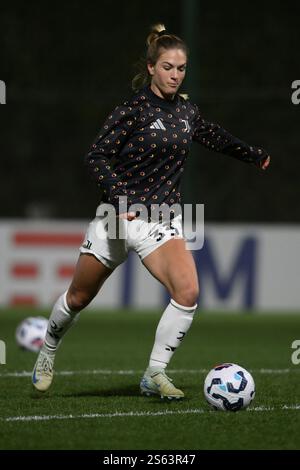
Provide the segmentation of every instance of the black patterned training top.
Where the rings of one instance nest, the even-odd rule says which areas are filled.
[[[257,163],[267,158],[266,152],[262,149],[250,146],[232,135],[218,125],[204,120],[197,107],[177,94],[172,101],[158,97],[148,85],[130,99],[119,106],[109,115],[85,159],[91,176],[102,190],[101,200],[112,204],[118,213],[126,212],[131,204],[138,204],[143,203],[148,209],[153,204],[166,204],[170,206],[181,201],[180,183],[186,159],[193,141],[197,141],[209,149],[229,155],[245,162]],[[119,196],[127,196],[128,206],[123,205],[119,210]]]

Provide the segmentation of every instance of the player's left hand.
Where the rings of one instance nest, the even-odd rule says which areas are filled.
[[[266,159],[261,161],[260,163],[260,167],[262,170],[266,170],[268,167],[270,163],[271,157],[268,155]]]
[[[264,153],[265,153],[265,157],[260,160],[256,163],[256,166],[262,170],[266,170],[270,164],[271,159],[270,155],[267,154],[263,149],[259,148],[258,150],[257,148],[257,152],[260,156],[261,155]]]

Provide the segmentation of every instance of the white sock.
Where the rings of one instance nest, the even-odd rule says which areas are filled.
[[[191,307],[186,307],[179,304],[172,299],[163,314],[157,327],[154,346],[150,358],[149,367],[155,367],[166,368],[175,351],[181,343],[184,337],[188,331],[192,323],[194,313],[197,307],[197,304]]]
[[[68,306],[66,298],[67,291],[59,297],[52,310],[51,314],[49,318],[48,326],[43,348],[50,352],[55,353],[60,343],[62,338],[69,329],[79,317],[80,312],[76,312],[72,311]]]

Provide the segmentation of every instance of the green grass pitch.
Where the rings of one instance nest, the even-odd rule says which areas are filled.
[[[164,402],[159,397],[143,398],[139,392],[139,380],[148,361],[160,312],[139,313],[125,310],[98,312],[82,312],[79,322],[67,335],[57,355],[54,382],[48,393],[40,395],[31,387],[30,374],[36,358],[35,353],[25,352],[17,347],[14,337],[15,328],[22,318],[33,315],[49,315],[43,311],[29,310],[0,310],[0,339],[5,341],[7,349],[7,365],[0,365],[0,449],[92,449],[121,450],[154,449],[158,450],[219,449],[300,449],[300,365],[293,365],[291,361],[293,340],[300,339],[300,316],[281,314],[236,314],[198,313],[185,340],[174,356],[168,370],[176,385],[185,391],[186,399],[181,402]],[[223,362],[235,362],[250,370],[256,382],[256,397],[249,410],[235,413],[212,411],[206,403],[202,392],[205,375],[212,366]]]

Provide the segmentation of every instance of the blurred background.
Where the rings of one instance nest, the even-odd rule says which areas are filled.
[[[184,174],[184,202],[205,204],[205,246],[195,254],[202,290],[200,302],[203,308],[233,310],[298,310],[300,299],[298,284],[300,267],[299,155],[300,106],[292,104],[292,82],[300,78],[298,52],[300,3],[286,4],[279,1],[221,2],[212,4],[198,0],[153,0],[149,2],[128,1],[96,1],[39,2],[13,2],[1,7],[1,56],[0,79],[6,83],[6,105],[0,108],[1,135],[0,212],[0,305],[49,306],[70,281],[86,225],[94,216],[99,196],[83,165],[83,158],[104,120],[114,107],[131,95],[131,80],[135,73],[135,64],[145,53],[145,40],[152,23],[163,22],[169,31],[186,39],[191,51],[188,73],[183,89],[198,106],[206,119],[216,122],[249,144],[263,146],[272,156],[271,166],[266,173],[222,155],[210,152],[195,142]],[[158,307],[167,301],[166,292],[144,271],[135,254],[113,274],[94,304],[100,306]]]

